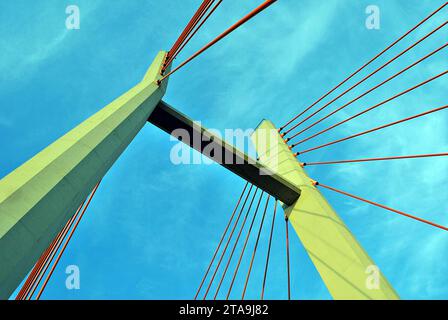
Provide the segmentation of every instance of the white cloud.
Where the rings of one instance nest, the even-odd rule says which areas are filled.
[[[65,8],[62,6],[59,13],[54,7],[40,7],[35,9],[33,15],[21,24],[15,24],[16,30],[5,34],[0,38],[0,71],[0,82],[10,83],[33,74],[40,66],[44,62],[68,47],[68,39],[71,32],[82,32],[82,30],[67,30],[64,23],[66,17]],[[81,14],[82,20],[86,19],[99,8],[103,1],[97,1],[93,4],[82,7]]]

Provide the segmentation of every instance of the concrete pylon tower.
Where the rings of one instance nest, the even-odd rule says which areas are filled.
[[[292,205],[284,205],[285,215],[289,220],[326,286],[334,299],[375,299],[386,300],[399,298],[396,292],[341,219],[316,187],[275,127],[269,120],[265,120],[259,125],[252,138],[260,158],[260,163],[269,168],[278,175],[296,186],[301,191],[299,199]],[[369,283],[372,276],[373,283]]]
[[[159,52],[142,81],[120,97],[39,153],[0,181],[0,299],[8,299],[51,242],[64,226],[94,187],[103,177],[145,124],[149,116],[161,100],[166,90],[167,79],[160,86],[156,83],[161,77],[161,71],[167,52]]]

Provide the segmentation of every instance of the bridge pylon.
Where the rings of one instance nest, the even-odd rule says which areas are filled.
[[[99,182],[146,123],[149,116],[161,100],[165,92],[167,84],[166,79],[160,86],[156,82],[162,78],[161,71],[166,60],[166,52],[160,51],[152,63],[143,80],[131,89],[49,146],[0,181],[0,299],[8,299],[51,242],[62,229],[94,187]]]
[[[371,299],[386,300],[400,298],[380,270],[371,259],[339,216],[316,187],[313,182],[271,121],[263,120],[254,133],[252,139],[259,156],[260,163],[282,178],[288,181],[300,190],[300,197],[293,205],[283,205],[285,213],[326,286],[334,299],[353,299],[360,300]]]

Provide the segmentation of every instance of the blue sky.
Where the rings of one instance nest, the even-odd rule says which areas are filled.
[[[148,124],[109,172],[60,263],[43,297],[50,299],[192,299],[245,181],[216,165],[173,166],[168,158],[173,144],[166,134]],[[0,177],[4,176],[58,138],[140,81],[156,52],[170,47],[199,4],[198,0],[155,1],[139,0],[17,1],[3,1],[0,13],[0,140],[2,150]],[[280,0],[265,12],[172,77],[164,100],[205,125],[214,128],[254,128],[264,117],[280,125],[299,112],[444,2],[439,0],[312,1]],[[401,296],[407,299],[447,298],[448,276],[448,233],[324,190],[328,199]],[[308,168],[310,176],[327,184],[448,226],[447,201],[448,166],[444,158],[361,164],[352,164]],[[446,152],[448,145],[448,115],[445,111],[383,131],[307,154],[301,160],[312,161],[439,152]],[[446,104],[446,76],[308,143],[309,147]],[[447,51],[442,52],[356,103],[315,129],[323,128],[447,69]],[[329,295],[298,239],[291,233],[292,296],[296,299],[330,299]],[[253,8],[259,1],[226,0],[178,60],[185,58]],[[332,110],[443,44],[448,34],[446,27],[328,109]],[[286,298],[284,221],[277,219],[266,298]],[[366,70],[371,71],[446,20],[448,13],[445,9]],[[264,233],[247,298],[258,298],[267,233]],[[71,292],[65,288],[65,266],[77,264],[81,271],[81,290]],[[81,30],[65,30],[65,7],[70,4],[77,4],[81,11]],[[367,30],[364,25],[366,6],[375,3],[381,10],[381,30]],[[234,289],[236,299],[240,295],[243,270]]]

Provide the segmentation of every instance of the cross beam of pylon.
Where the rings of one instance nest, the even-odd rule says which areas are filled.
[[[237,175],[271,195],[285,203],[291,206],[299,198],[300,190],[288,181],[276,174],[268,168],[235,147],[223,140],[217,135],[206,129],[199,123],[195,122],[166,103],[161,101],[149,117],[148,121],[186,144]],[[187,135],[187,138],[182,135],[176,135],[181,131]]]

